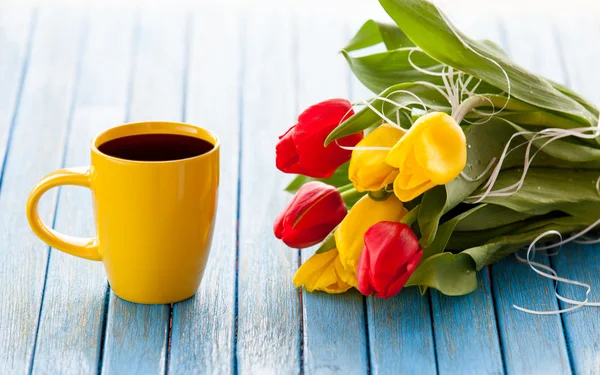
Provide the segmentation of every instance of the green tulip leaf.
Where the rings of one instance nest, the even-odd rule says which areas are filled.
[[[315,252],[315,254],[318,254],[326,252],[332,250],[336,248],[336,245],[334,236],[335,230],[338,228],[336,227],[323,241],[319,246]]]
[[[460,220],[455,227],[455,231],[480,231],[495,228],[522,221],[532,217],[533,215],[512,210],[506,207],[492,204],[484,204],[476,207],[480,207],[480,209],[473,212]]]
[[[500,197],[488,196],[483,201],[508,208],[518,212],[534,215],[542,215],[554,211],[561,211],[575,216],[586,217],[588,222],[597,220],[600,215],[600,194],[596,188],[596,184],[600,175],[600,170],[555,169],[551,168],[530,168],[527,172],[524,185],[515,194]],[[512,169],[501,172],[492,189],[496,190],[512,185],[521,178],[522,170],[518,169]]]
[[[382,23],[372,20],[367,20],[361,27],[357,33],[352,39],[347,46],[343,47],[347,51],[353,51],[373,46],[383,42],[389,51],[390,50],[406,47],[413,47],[414,45],[410,39],[406,36],[402,30],[395,25]]]
[[[589,111],[586,107],[570,96],[565,94],[543,78],[527,71],[510,60],[504,53],[500,53],[499,48],[487,42],[476,41],[468,37],[458,30],[436,6],[427,0],[380,0],[380,4],[400,28],[415,44],[434,59],[480,79],[498,88],[525,102],[544,109],[561,113],[572,118],[585,126],[596,126],[597,116]]]
[[[551,83],[556,89],[575,100],[586,108],[591,114],[597,118],[600,113],[596,105],[592,103],[578,94],[574,92],[570,89],[561,84],[548,79],[546,80]]]
[[[455,230],[450,237],[446,246],[446,251],[451,251],[455,252],[460,251],[486,243],[494,238],[510,234],[520,233],[523,228],[530,229],[545,225],[546,220],[553,220],[567,216],[563,213],[557,212],[553,212],[545,215],[532,216],[526,220],[521,220],[491,228],[481,230],[463,231]],[[487,204],[487,207],[502,207],[499,206]],[[470,217],[463,221],[469,221]],[[478,215],[474,213],[473,217]]]
[[[454,231],[458,223],[479,211],[487,205],[483,204],[474,207],[467,211],[460,214],[440,225],[436,235],[429,245],[424,248],[423,258],[428,258],[436,254],[444,252],[449,239]]]
[[[563,218],[544,220],[521,229],[522,233],[504,235],[490,240],[482,245],[467,249],[458,254],[468,254],[474,261],[478,271],[484,267],[494,263],[513,253],[521,247],[529,244],[542,234],[551,230],[555,230],[562,234],[568,234],[579,231],[589,225],[589,220],[570,216]],[[557,236],[548,236],[539,242],[557,241]]]
[[[341,51],[354,75],[370,90],[375,93],[379,93],[391,86],[402,83],[425,81],[433,83],[437,85],[443,85],[441,77],[424,74],[414,69],[410,64],[408,58],[410,51],[406,49],[400,49],[358,57],[353,57],[345,50]],[[439,73],[444,65],[432,59],[428,56],[422,53],[413,53],[411,57],[413,63],[420,67]]]
[[[405,285],[408,286],[419,286],[422,290],[426,287],[433,288],[446,295],[455,296],[464,295],[473,292],[477,287],[477,280],[475,268],[475,264],[472,257],[466,254],[454,254],[446,252],[429,257],[420,264],[411,276]]]

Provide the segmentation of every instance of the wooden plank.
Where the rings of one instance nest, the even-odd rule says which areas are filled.
[[[597,334],[600,330],[600,312],[597,307],[585,307],[576,311],[562,315],[566,338],[570,356],[573,372],[577,374],[596,374],[600,368],[600,359],[598,355],[598,347],[600,347],[600,339]],[[593,289],[589,296],[591,302],[600,302],[600,279],[598,272],[600,261],[598,254],[600,246],[567,244],[563,247],[559,255],[552,259],[552,266],[558,273],[562,277],[587,283],[591,285]],[[583,300],[585,289],[559,285],[559,293],[564,296],[576,299]],[[573,306],[561,303],[561,308],[567,308]]]
[[[241,50],[241,21],[239,15],[223,10],[204,10],[196,12],[192,22],[186,121],[205,127],[219,135],[221,142],[221,175],[217,218],[212,248],[200,288],[195,297],[174,305],[172,330],[171,353],[168,371],[172,374],[230,373],[233,362],[234,331],[235,319],[234,315],[238,194],[240,106]],[[214,36],[217,31],[219,38]]]
[[[0,163],[3,163],[6,152],[6,148],[9,132],[21,90],[27,56],[28,48],[35,19],[35,12],[28,9],[4,9],[0,14],[0,158]]]
[[[33,373],[90,374],[97,373],[105,319],[107,284],[104,268],[101,262],[93,262],[68,255],[59,251],[51,250],[35,356],[33,364]],[[96,11],[89,21],[88,40],[83,55],[82,68],[68,138],[65,166],[89,165],[90,159],[89,142],[97,133],[124,120],[126,107],[132,36],[132,13],[125,11],[116,14],[112,11]],[[68,187],[60,190],[55,225],[58,232],[87,237],[96,235],[89,189]]]
[[[272,221],[283,208],[288,198],[283,191],[286,180],[274,167],[274,150],[278,135],[283,133],[296,119],[293,42],[289,15],[262,8],[260,12],[252,12],[249,17],[244,40],[246,58],[243,79],[243,105],[240,226],[239,241],[237,353],[236,364],[238,372],[254,374],[298,373],[300,369],[300,337],[301,328],[299,296],[291,281],[298,264],[297,251],[288,248],[272,235]]]
[[[182,117],[185,64],[186,18],[184,12],[174,12],[164,9],[150,9],[142,11],[137,28],[137,44],[132,81],[130,112],[127,121],[160,120],[180,121]],[[107,374],[139,373],[148,374],[161,374],[165,373],[170,313],[170,305],[143,305],[130,303],[120,299],[111,292],[108,314],[102,373]]]
[[[362,374],[368,370],[366,329],[362,295],[354,290],[341,295],[328,295],[324,293],[310,293],[302,290],[303,315],[304,372],[308,374],[328,372],[350,374]],[[298,113],[311,105],[330,98],[350,98],[349,76],[350,72],[342,56],[338,52],[346,40],[346,32],[343,21],[326,12],[317,13],[297,12],[295,36],[297,47],[297,57]],[[306,261],[314,252],[314,248],[302,250],[302,261]]]
[[[440,374],[503,374],[503,366],[500,350],[492,297],[490,291],[489,275],[486,268],[478,273],[478,288],[471,294],[460,297],[447,297],[436,291],[431,291],[432,309],[438,368]]]
[[[433,332],[430,308],[430,299],[428,295],[421,296],[417,288],[406,288],[396,297],[389,299],[379,299],[375,297],[366,298],[370,355],[370,370],[372,374],[391,374],[399,372],[409,374],[437,374]],[[356,77],[352,76],[351,81],[353,101],[366,100],[374,96]],[[360,19],[353,23],[348,33],[347,40],[359,29],[364,19]]]
[[[596,104],[600,105],[600,94],[597,89],[600,82],[600,78],[597,73],[597,62],[600,57],[600,52],[595,48],[590,48],[589,41],[597,40],[600,35],[600,29],[594,19],[588,18],[581,14],[576,18],[566,18],[555,24],[554,30],[557,42],[557,46],[563,59],[565,72],[565,81],[567,85]],[[600,345],[600,310],[596,307],[586,307],[562,316],[573,372],[581,374],[597,373],[600,368],[600,357],[597,352]],[[551,259],[551,263],[560,276],[590,284],[593,288],[590,294],[590,301],[600,302],[600,259],[598,255],[600,250],[600,245],[579,245],[571,244],[563,247],[559,255]],[[584,294],[581,289],[559,285],[559,292],[563,295],[573,298],[584,299]],[[570,307],[561,302],[561,308]]]
[[[0,241],[3,245],[0,249],[0,294],[2,300],[0,310],[0,373],[18,374],[29,373],[37,329],[49,248],[32,233],[26,219],[24,206],[30,190],[40,178],[58,168],[61,164],[67,126],[75,86],[78,54],[83,36],[81,15],[77,12],[54,7],[40,9],[31,49],[31,54],[4,172],[0,203]],[[45,195],[39,207],[41,218],[47,223],[53,223],[56,190]]]
[[[390,299],[381,299],[374,297],[368,297],[367,304],[371,367],[371,374],[390,374],[399,372],[409,374],[436,374],[436,361],[429,301],[428,295],[421,296],[417,288],[407,288],[402,290],[400,294]]]
[[[560,316],[532,316],[514,309],[513,304],[524,307],[545,310],[554,310],[559,307],[553,293],[554,283],[537,275],[526,265],[518,263],[512,256],[491,267],[492,284],[501,340],[505,360],[506,372],[510,374],[519,374],[539,372],[546,374],[567,374],[571,371]],[[512,17],[502,19],[503,32],[502,45],[516,62],[533,71],[558,81],[564,81],[557,50],[549,24],[540,19],[532,24],[530,17]],[[536,260],[545,264],[549,264],[547,255],[537,254]],[[536,39],[535,48],[530,43]]]

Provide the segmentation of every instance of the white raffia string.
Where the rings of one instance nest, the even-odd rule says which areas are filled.
[[[470,182],[474,182],[479,180],[483,178],[489,171],[493,166],[496,160],[496,157],[493,157],[484,171],[479,175],[475,178],[472,178],[462,171],[461,171],[460,175],[466,180]]]
[[[529,245],[526,258],[522,258],[517,252],[514,256],[520,261],[529,265],[532,270],[541,276],[555,281],[555,295],[557,299],[574,306],[563,309],[542,311],[529,309],[514,305],[512,306],[517,310],[536,315],[551,315],[558,314],[575,310],[585,306],[596,307],[600,307],[600,302],[589,302],[589,295],[592,287],[586,283],[564,278],[558,276],[557,272],[550,267],[534,261],[535,251],[556,248],[560,249],[563,245],[569,242],[588,243],[590,242],[576,241],[576,239],[584,235],[600,224],[600,219],[595,222],[580,232],[564,240],[558,231],[552,230],[545,232],[540,235]],[[586,289],[584,300],[575,300],[565,297],[558,293],[558,283],[560,282],[581,287]],[[559,242],[549,245],[536,248],[536,244],[539,240],[549,235],[556,235],[560,238]],[[552,256],[558,254],[558,251],[547,255]]]
[[[534,159],[541,150],[549,144],[557,140],[571,136],[583,139],[594,139],[600,135],[600,128],[589,128],[564,129],[556,128],[550,128],[544,129],[538,132],[523,131],[514,133],[506,144],[504,149],[492,174],[484,186],[484,193],[470,196],[469,199],[475,199],[472,203],[478,203],[487,197],[492,196],[510,196],[519,191],[523,184],[529,169]],[[522,175],[518,182],[504,188],[492,191],[494,185],[500,173],[503,164],[506,158],[510,153],[523,145],[527,145],[525,155]],[[524,135],[532,135],[530,140],[509,150],[510,145],[515,138]],[[534,141],[549,138],[546,142],[539,146],[537,150],[530,156]]]
[[[407,59],[412,68],[423,74],[433,76],[443,77],[446,73],[442,72],[435,72],[425,69],[422,68],[415,64],[412,60],[412,55],[415,51],[425,53],[423,50],[418,47],[410,47],[410,48],[405,49],[410,51],[407,57]]]

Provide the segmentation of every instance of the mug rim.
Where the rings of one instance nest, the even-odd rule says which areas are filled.
[[[208,157],[219,150],[220,146],[220,139],[216,134],[202,127],[188,123],[168,121],[141,121],[122,124],[111,127],[99,133],[91,140],[90,145],[92,152],[111,160],[128,163],[139,164],[159,164],[184,162],[201,159]],[[105,153],[99,150],[99,146],[111,140],[123,138],[129,136],[142,135],[144,134],[168,134],[188,136],[201,139],[210,143],[214,146],[210,151],[191,157],[180,159],[157,161],[145,161],[126,159],[113,156]],[[129,134],[116,136],[112,138],[108,135],[111,133],[125,130],[129,128],[133,131]],[[169,129],[164,126],[179,126],[180,129],[173,128]],[[187,128],[193,130],[188,132],[182,130],[181,127]],[[99,144],[99,142],[104,136],[109,138]],[[203,132],[209,139],[199,136]]]

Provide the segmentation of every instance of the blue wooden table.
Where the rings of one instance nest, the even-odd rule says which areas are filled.
[[[313,10],[288,12],[264,9],[239,12],[216,8],[190,11],[161,9],[0,8],[0,374],[233,374],[436,374],[600,374],[600,310],[588,307],[562,316],[531,316],[513,309],[512,304],[541,309],[559,308],[551,283],[510,258],[480,273],[479,288],[470,296],[449,298],[432,291],[423,297],[412,287],[391,300],[368,299],[353,291],[336,297],[296,290],[291,281],[296,268],[313,250],[289,250],[272,236],[272,221],[290,198],[282,190],[289,180],[274,168],[274,147],[278,135],[293,124],[298,113],[309,105],[329,97],[364,99],[370,96],[351,75],[337,51],[365,19],[360,13],[351,18]],[[217,132],[222,138],[222,180],[215,237],[209,263],[198,295],[176,305],[138,305],[122,301],[110,291],[101,263],[82,260],[49,248],[31,233],[25,217],[25,202],[30,189],[39,178],[60,167],[88,164],[88,142],[96,133],[119,123],[154,119],[192,122]],[[530,69],[565,83],[600,104],[598,65],[600,29],[594,19],[551,19],[514,16],[467,17],[464,13],[456,18],[468,33],[498,41],[515,59]],[[39,210],[43,218],[61,232],[86,236],[94,235],[90,195],[88,190],[70,187],[48,193]],[[600,300],[600,248],[571,245],[554,258],[540,257],[563,276],[587,282],[596,288],[590,298]]]

